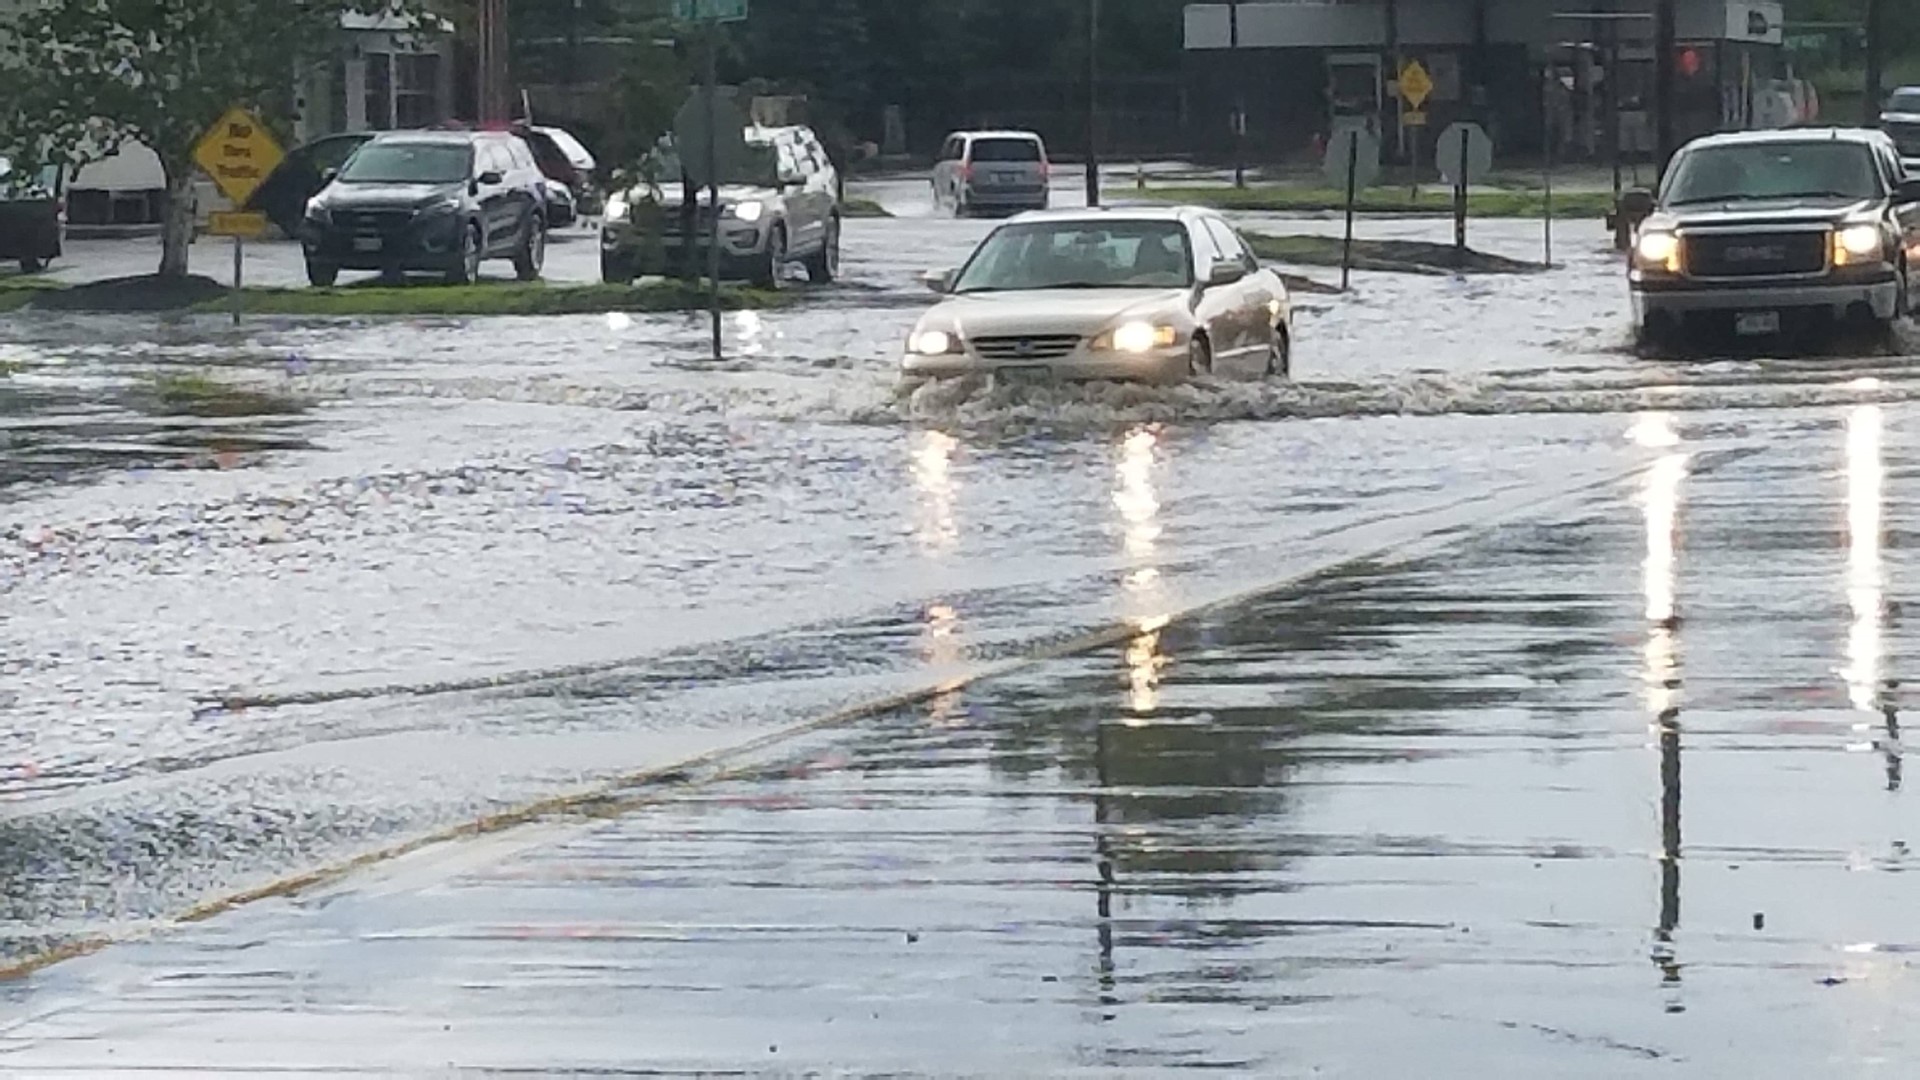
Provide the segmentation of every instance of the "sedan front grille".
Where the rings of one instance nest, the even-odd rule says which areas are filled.
[[[973,338],[970,345],[981,358],[992,361],[1013,362],[1056,360],[1068,356],[1079,346],[1081,339],[1078,335],[1053,334],[1024,336],[994,336]]]
[[[1685,238],[1684,265],[1689,276],[1713,278],[1762,277],[1819,274],[1826,269],[1831,235],[1824,229],[1787,232],[1716,233],[1690,235]]]

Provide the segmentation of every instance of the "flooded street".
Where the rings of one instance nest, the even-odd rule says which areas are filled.
[[[923,186],[904,180],[872,191],[903,217],[847,223],[845,280],[778,310],[728,316],[729,361],[707,361],[698,317],[334,321],[12,316],[0,329],[0,956],[0,1074],[577,1072],[1066,1072],[1214,1067],[1278,1075],[1898,1074],[1911,1055],[1911,933],[1900,888],[1913,812],[1903,779],[1901,665],[1915,645],[1902,613],[1920,378],[1901,355],[1646,361],[1631,352],[1623,275],[1595,222],[1563,225],[1553,272],[1495,278],[1358,273],[1352,296],[1298,292],[1294,384],[1203,380],[1187,387],[895,385],[899,347],[930,298],[913,276],[960,262],[993,223],[931,218]],[[1482,250],[1538,259],[1539,222],[1474,222]],[[1446,221],[1365,222],[1375,237],[1442,238]],[[1326,232],[1337,222],[1246,215],[1253,232]]]

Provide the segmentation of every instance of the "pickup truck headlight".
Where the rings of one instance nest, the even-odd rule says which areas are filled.
[[[1841,266],[1873,261],[1881,256],[1883,248],[1883,238],[1878,225],[1862,224],[1839,229],[1834,235],[1834,265]]]
[[[308,201],[305,211],[305,217],[307,221],[324,226],[332,225],[332,216],[330,208],[325,204],[317,200]]]
[[[1635,246],[1636,259],[1642,269],[1655,269],[1677,274],[1680,269],[1680,240],[1673,232],[1648,232],[1642,234]]]

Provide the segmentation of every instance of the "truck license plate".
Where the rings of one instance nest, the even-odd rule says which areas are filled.
[[[1780,331],[1780,314],[1775,310],[1765,312],[1743,312],[1735,315],[1735,333],[1742,336],[1756,336],[1776,334]]]
[[[378,237],[355,237],[353,243],[353,249],[358,252],[379,252],[382,247],[382,240]]]

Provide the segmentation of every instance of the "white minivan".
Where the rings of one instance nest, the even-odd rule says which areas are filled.
[[[953,133],[944,141],[932,178],[935,206],[949,208],[957,217],[977,213],[1009,213],[1049,207],[1049,164],[1043,139],[1035,133],[1022,131],[973,131]]]

